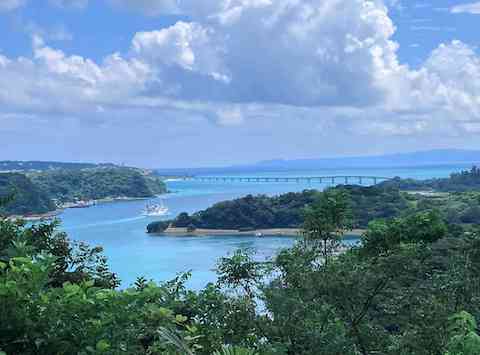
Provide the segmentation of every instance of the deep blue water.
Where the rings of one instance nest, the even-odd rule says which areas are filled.
[[[147,235],[145,231],[147,223],[160,219],[156,217],[143,217],[140,213],[147,201],[131,201],[101,204],[87,209],[70,209],[61,215],[62,229],[68,233],[71,239],[87,242],[92,245],[103,246],[112,270],[118,274],[122,281],[122,287],[130,286],[139,275],[157,281],[165,281],[174,278],[179,272],[192,271],[192,278],[188,285],[195,289],[201,288],[207,283],[216,279],[214,269],[217,260],[239,248],[251,248],[257,251],[257,258],[264,259],[274,254],[282,248],[291,246],[294,242],[294,237],[271,237],[259,238],[244,236],[206,236],[202,237],[156,236]],[[168,187],[171,193],[163,197],[165,204],[169,207],[171,214],[167,219],[185,211],[191,213],[208,207],[217,202],[250,194],[261,194],[274,195],[291,191],[301,191],[305,189],[323,189],[330,184],[308,183],[273,183],[221,182],[215,183],[188,181],[168,181]],[[424,179],[434,177],[446,177],[453,171],[460,171],[467,166],[442,166],[438,167],[379,169],[335,169],[319,171],[245,174],[249,176],[319,176],[342,175],[397,176]]]

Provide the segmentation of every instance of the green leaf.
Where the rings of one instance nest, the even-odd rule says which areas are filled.
[[[110,348],[111,347],[108,341],[104,340],[99,340],[101,341],[97,342],[96,347],[97,351],[104,352],[108,351]]]

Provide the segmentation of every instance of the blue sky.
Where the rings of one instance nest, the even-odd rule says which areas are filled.
[[[275,158],[304,158],[388,153],[438,148],[480,148],[480,59],[479,46],[480,2],[450,1],[362,0],[4,0],[0,1],[0,159],[87,161],[108,161],[153,167],[206,166],[235,164]]]

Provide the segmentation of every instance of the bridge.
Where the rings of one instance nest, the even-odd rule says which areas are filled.
[[[389,177],[373,176],[343,175],[338,176],[286,176],[282,177],[262,176],[253,177],[237,176],[187,176],[183,177],[183,180],[187,180],[205,182],[254,182],[259,183],[264,182],[269,183],[294,182],[301,183],[299,182],[316,183],[332,183],[330,184],[341,183],[348,184],[352,182],[358,183],[361,185],[365,182],[369,182],[375,185],[380,182],[393,179]]]

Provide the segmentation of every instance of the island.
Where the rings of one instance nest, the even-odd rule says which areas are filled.
[[[252,234],[259,233],[263,234],[290,235],[298,232],[303,223],[305,208],[313,203],[321,196],[322,192],[315,190],[307,190],[297,193],[288,193],[271,197],[263,195],[255,196],[250,195],[230,201],[220,202],[205,210],[192,214],[182,213],[172,220],[152,222],[147,227],[147,233],[162,233],[181,234],[186,232],[198,234]],[[353,228],[356,233],[366,227],[371,219],[386,218],[395,216],[408,207],[409,203],[406,195],[401,193],[398,189],[373,186],[367,187],[348,185],[340,185],[332,189],[344,191],[349,197],[353,213]]]
[[[327,190],[343,191],[347,194],[352,216],[353,234],[359,234],[368,227],[369,223],[374,220],[404,217],[421,212],[434,211],[451,226],[468,228],[480,223],[480,170],[474,166],[471,170],[453,174],[448,178],[443,179],[417,180],[396,178],[374,186],[340,185]],[[209,208],[192,214],[182,213],[172,220],[153,222],[147,225],[147,233],[181,235],[185,234],[202,235],[232,235],[261,234],[288,235],[297,234],[303,225],[305,209],[319,198],[323,192],[315,190],[306,190],[298,193],[288,193],[271,197],[263,195],[255,196],[249,195],[238,199],[218,203]]]

